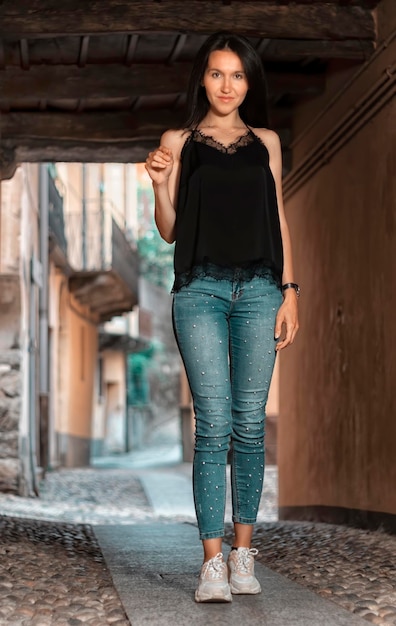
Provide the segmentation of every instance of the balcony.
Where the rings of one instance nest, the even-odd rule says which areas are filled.
[[[126,315],[113,317],[111,321],[105,323],[99,327],[99,351],[110,350],[116,350],[125,352],[127,354],[147,350],[150,344],[150,340],[141,336],[139,332],[139,325],[138,321],[140,316],[140,310],[136,310]]]
[[[109,205],[97,202],[93,208],[82,202],[80,211],[68,213],[63,211],[63,198],[53,178],[49,175],[49,219],[51,254],[56,264],[62,267],[69,278],[69,288],[81,305],[86,306],[97,316],[98,322],[103,322],[132,309],[138,301],[138,287],[139,261],[137,249],[133,248],[127,237],[121,219]]]
[[[102,322],[122,313],[131,310],[138,301],[138,268],[139,264],[137,250],[132,249],[123,231],[109,211],[92,211],[85,214],[70,214],[66,216],[66,229],[69,246],[68,259],[70,265],[73,269],[69,281],[70,290],[82,305],[87,305],[92,311],[98,315],[98,320]]]

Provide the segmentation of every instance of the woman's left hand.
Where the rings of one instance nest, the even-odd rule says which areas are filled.
[[[294,289],[288,289],[284,295],[284,300],[277,313],[275,327],[275,339],[278,340],[276,346],[276,352],[292,344],[299,328],[298,315],[297,295]],[[283,326],[285,326],[285,336],[281,339],[280,339],[282,332]]]

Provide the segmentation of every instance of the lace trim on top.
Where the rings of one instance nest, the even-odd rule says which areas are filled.
[[[244,147],[248,145],[254,141],[253,133],[249,129],[237,139],[233,142],[227,146],[210,136],[205,134],[202,130],[196,128],[192,132],[193,137],[196,142],[205,144],[216,149],[221,152],[227,154],[234,154],[238,148]]]
[[[188,286],[194,279],[208,277],[218,280],[240,280],[247,282],[256,277],[266,278],[271,283],[281,289],[282,282],[278,272],[264,261],[260,260],[249,263],[242,267],[221,266],[210,262],[206,262],[192,267],[191,271],[176,275],[172,289],[172,294],[178,291],[183,287]]]

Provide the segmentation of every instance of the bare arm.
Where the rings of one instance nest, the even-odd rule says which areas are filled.
[[[257,133],[267,147],[269,153],[270,159],[269,165],[275,182],[280,225],[282,241],[284,262],[282,280],[282,284],[294,282],[294,276],[292,256],[292,250],[290,234],[285,214],[284,208],[282,188],[282,157],[280,140],[277,134],[271,130],[257,129]],[[284,300],[277,314],[275,329],[275,339],[280,338],[283,324],[286,326],[286,334],[284,338],[279,340],[277,344],[277,350],[281,350],[293,342],[299,327],[298,318],[297,295],[294,289],[288,289],[283,292]]]
[[[160,146],[153,152],[149,153],[145,166],[152,180],[155,199],[155,222],[162,238],[169,243],[173,243],[175,239],[176,206],[177,198],[177,191],[180,173],[180,154],[184,142],[183,131],[175,131],[171,130],[165,132],[161,138]]]

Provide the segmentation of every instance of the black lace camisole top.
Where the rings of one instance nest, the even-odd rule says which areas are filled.
[[[234,143],[226,147],[195,128],[187,138],[181,153],[181,170],[176,215],[176,238],[174,262],[175,279],[172,291],[176,291],[190,283],[193,278],[209,275],[217,279],[232,277],[236,268],[240,270],[239,276],[248,281],[255,276],[266,276],[281,288],[283,254],[275,184],[269,165],[269,153],[263,142],[249,129]]]

